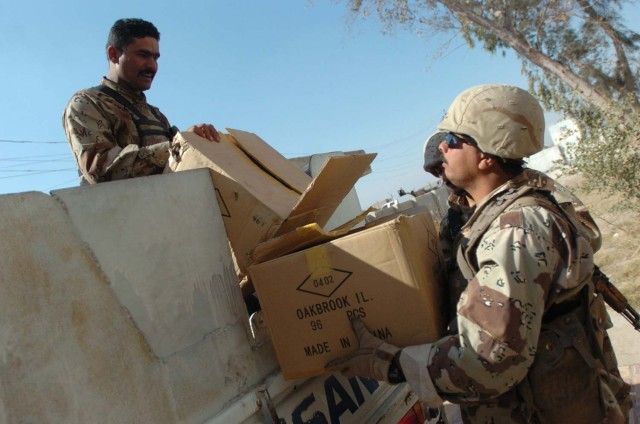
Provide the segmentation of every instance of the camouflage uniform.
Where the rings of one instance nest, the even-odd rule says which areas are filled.
[[[83,180],[91,184],[101,182],[162,173],[169,156],[170,141],[176,130],[171,127],[166,117],[156,108],[147,103],[145,95],[141,92],[131,92],[104,77],[101,84],[115,91],[133,105],[142,116],[142,123],[137,126],[131,112],[121,103],[113,97],[95,88],[80,91],[73,96],[68,104],[63,116],[63,124],[66,135],[79,167]]]
[[[610,324],[602,296],[595,293],[593,254],[600,246],[599,230],[582,204],[562,187],[542,173],[524,169],[522,160],[543,149],[544,129],[544,112],[536,99],[521,88],[499,84],[472,87],[457,96],[434,135],[424,144],[425,170],[439,174],[478,203],[472,209],[465,201],[448,216],[441,233],[445,249],[456,252],[455,263],[448,261],[447,276],[460,281],[448,281],[451,293],[460,292],[451,333],[433,343],[398,348],[368,333],[364,324],[358,320],[352,323],[360,345],[354,353],[330,362],[331,369],[342,369],[345,375],[357,375],[395,383],[406,381],[428,407],[436,408],[446,399],[460,405],[463,421],[471,423],[625,423],[630,406],[629,386],[622,381],[606,330]],[[438,143],[444,157],[438,159],[434,144]],[[456,221],[465,222],[459,232],[455,230]]]
[[[457,305],[457,333],[431,344],[404,348],[400,363],[407,381],[427,403],[434,405],[443,399],[460,405],[463,419],[469,423],[582,422],[625,422],[629,405],[629,387],[620,379],[614,355],[605,329],[609,322],[601,297],[594,297],[591,276],[593,269],[593,253],[600,245],[599,231],[585,209],[559,185],[541,173],[527,170],[494,191],[476,210],[462,229],[457,261],[468,284]],[[575,216],[574,221],[560,208],[561,204]]]

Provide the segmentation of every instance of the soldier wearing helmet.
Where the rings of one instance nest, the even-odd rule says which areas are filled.
[[[609,321],[602,297],[595,294],[592,280],[594,251],[600,247],[599,231],[586,210],[576,198],[544,174],[525,168],[523,159],[540,151],[543,146],[544,124],[543,110],[535,98],[520,88],[505,85],[493,84],[472,87],[456,97],[434,135],[425,144],[425,169],[438,174],[449,184],[464,192],[471,213],[456,238],[456,262],[464,287],[457,304],[455,324],[451,333],[433,343],[399,348],[372,336],[361,321],[352,322],[361,346],[354,354],[329,363],[335,369],[343,369],[345,374],[369,377],[394,383],[406,380],[427,406],[438,407],[445,400],[459,404],[464,423],[540,423],[544,422],[625,423],[631,405],[628,385],[620,378],[615,357],[606,330]],[[439,159],[428,145],[438,144]]]

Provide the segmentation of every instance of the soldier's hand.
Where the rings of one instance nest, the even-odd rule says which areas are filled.
[[[348,377],[357,376],[376,379],[376,380],[389,382],[389,370],[395,356],[401,349],[385,342],[371,334],[363,323],[359,319],[355,319],[350,322],[359,340],[359,348],[350,354],[333,360],[326,364],[326,369],[333,372],[342,371],[344,375]]]
[[[219,134],[213,125],[209,124],[200,124],[198,125],[194,125],[186,131],[191,131],[198,135],[211,141],[220,142],[221,138]]]

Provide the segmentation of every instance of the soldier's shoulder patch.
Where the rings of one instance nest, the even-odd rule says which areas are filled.
[[[515,227],[518,228],[522,228],[524,223],[522,211],[519,207],[517,209],[506,212],[500,215],[499,219],[499,223],[500,229],[511,228]]]

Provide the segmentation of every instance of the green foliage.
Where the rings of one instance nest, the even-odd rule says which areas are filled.
[[[570,173],[580,173],[584,176],[582,186],[587,192],[594,191],[610,196],[616,195],[617,203],[616,208],[640,211],[640,122],[636,119],[622,119],[621,114],[616,111],[606,111],[601,113],[595,112],[589,113],[585,112],[576,120],[580,129],[580,142],[574,145],[569,152],[574,161],[570,164]],[[624,110],[625,106],[621,104],[620,109]]]

